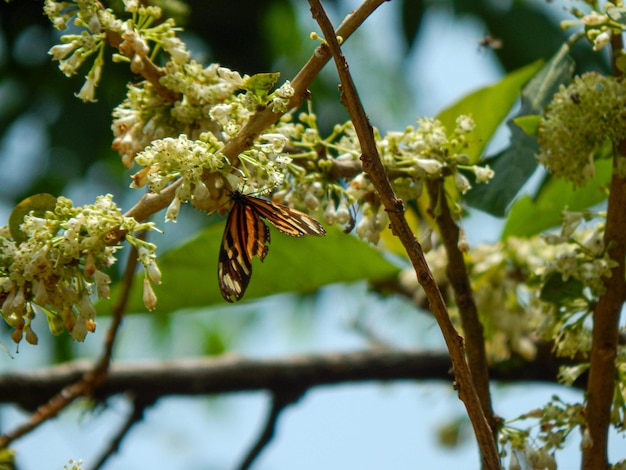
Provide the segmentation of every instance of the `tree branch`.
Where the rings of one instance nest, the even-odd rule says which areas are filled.
[[[482,324],[479,318],[469,277],[463,255],[458,246],[460,231],[457,224],[452,216],[443,185],[445,180],[441,178],[436,180],[427,180],[426,185],[429,194],[431,207],[430,211],[438,226],[438,231],[445,247],[448,260],[446,271],[446,275],[452,287],[456,303],[458,307],[464,334],[468,363],[480,401],[496,442],[498,430],[497,422],[494,415],[489,387],[489,380],[484,333]]]
[[[604,239],[604,245],[608,252],[610,259],[618,263],[611,271],[611,276],[603,280],[607,292],[600,297],[593,315],[592,343],[590,355],[589,381],[587,391],[587,422],[589,432],[593,445],[583,448],[583,468],[604,469],[609,467],[608,458],[608,433],[611,421],[611,412],[615,387],[617,347],[618,343],[620,314],[626,295],[626,210],[626,179],[620,176],[621,160],[626,159],[626,141],[622,141],[618,148],[614,148],[613,163],[613,170],[608,201]],[[612,44],[613,51],[617,52],[622,50],[621,34],[613,35]],[[620,69],[615,66],[614,71],[621,77]]]
[[[407,350],[384,350],[379,349],[355,352],[315,354],[272,359],[254,359],[228,355],[212,358],[200,358],[134,363],[112,363],[107,376],[93,393],[94,399],[103,400],[121,394],[140,396],[148,402],[172,395],[187,396],[211,395],[247,391],[267,391],[271,392],[308,389],[320,386],[377,381],[416,381],[437,380],[449,382],[451,377],[451,362],[448,353]],[[94,368],[91,361],[79,360],[39,370],[9,373],[0,376],[0,403],[12,403],[28,410],[34,409],[68,386],[76,382]],[[489,372],[492,380],[512,382],[542,382],[555,383],[559,366],[570,363],[553,357],[550,345],[540,345],[536,360],[530,363],[514,360],[492,367]],[[576,387],[584,387],[584,383],[577,383]]]
[[[453,364],[460,397],[465,406],[480,448],[484,466],[490,469],[501,468],[494,438],[473,383],[473,379],[466,360],[462,339],[456,331],[449,317],[442,295],[426,262],[423,251],[411,230],[404,216],[404,209],[402,201],[397,199],[379,156],[371,127],[348,69],[348,65],[340,49],[336,33],[319,0],[309,0],[313,16],[321,27],[326,41],[335,61],[342,88],[342,101],[346,107],[353,122],[363,153],[361,157],[364,171],[368,174],[382,201],[389,216],[393,232],[400,239],[415,270],[419,281],[427,295],[434,315],[443,334]]]

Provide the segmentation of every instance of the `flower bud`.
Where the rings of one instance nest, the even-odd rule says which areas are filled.
[[[143,293],[143,301],[146,308],[150,311],[154,310],[156,307],[157,299],[156,295],[153,290],[148,278],[144,278]]]

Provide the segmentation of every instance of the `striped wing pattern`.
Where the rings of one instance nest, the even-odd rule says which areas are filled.
[[[218,271],[218,277],[221,293],[226,301],[233,302],[232,297],[236,300],[240,300],[243,296],[251,278],[253,256],[258,256],[262,262],[268,251],[268,245],[270,241],[270,231],[261,218],[265,218],[281,232],[294,237],[301,237],[305,235],[322,236],[326,233],[322,225],[314,219],[306,214],[283,205],[251,196],[236,191],[231,194],[233,205],[227,220],[219,256]]]

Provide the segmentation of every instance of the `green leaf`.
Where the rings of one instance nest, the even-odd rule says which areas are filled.
[[[513,122],[529,136],[534,137],[538,135],[539,124],[541,119],[541,115],[531,115],[527,116],[521,116],[513,119]]]
[[[486,161],[496,174],[489,184],[475,185],[466,195],[466,200],[469,205],[499,217],[504,217],[507,208],[522,187],[533,174],[537,166],[535,155],[538,151],[537,139],[529,136],[516,125],[509,121],[511,133],[510,146]],[[517,116],[537,115],[543,113],[543,109],[550,101],[560,85],[570,80],[574,69],[574,63],[569,54],[569,47],[565,44],[528,84],[522,93],[521,109]]]
[[[9,228],[12,238],[18,243],[25,241],[27,237],[25,233],[20,228],[25,216],[32,212],[34,216],[43,218],[47,211],[51,211],[55,210],[57,198],[47,193],[41,193],[29,197],[23,200],[15,206],[9,217]]]
[[[387,260],[380,251],[353,236],[345,234],[338,229],[331,229],[325,237],[313,237],[293,238],[272,229],[269,253],[263,263],[254,257],[252,277],[243,301],[285,292],[309,293],[331,283],[365,280],[380,281],[398,274],[399,268]],[[219,292],[217,274],[218,257],[224,225],[216,224],[206,229],[193,239],[161,255],[158,260],[164,282],[154,288],[158,298],[156,313],[165,314],[183,309],[204,307],[212,305],[228,305]],[[142,297],[143,274],[137,276],[128,308],[128,312],[145,312]],[[110,314],[112,300],[98,302],[97,307],[100,314]],[[112,286],[110,299],[116,299],[120,286]]]
[[[611,6],[606,9],[607,16],[612,20],[626,27],[626,8],[622,6],[618,7],[619,6]]]
[[[568,304],[572,301],[582,298],[584,286],[580,280],[570,277],[565,282],[563,279],[561,273],[555,272],[550,274],[543,287],[540,294],[540,299],[546,302],[554,303],[559,306]]]
[[[582,211],[606,199],[606,193],[604,189],[609,184],[612,172],[612,160],[603,159],[595,162],[596,170],[596,177],[585,186],[574,190],[571,184],[561,179],[551,178],[543,186],[534,201],[530,196],[525,196],[519,199],[513,204],[503,231],[502,239],[512,236],[528,237],[560,224],[562,212],[566,205],[570,211]]]
[[[468,152],[472,164],[478,161],[485,147],[516,101],[524,84],[534,76],[540,68],[542,64],[538,61],[509,74],[496,84],[480,89],[466,96],[450,107],[442,111],[437,117],[450,133],[456,126],[456,120],[459,115],[471,115],[477,127],[470,136],[468,140],[476,140],[477,143],[469,147]]]
[[[243,86],[243,88],[252,92],[258,99],[260,103],[264,103],[267,99],[268,93],[272,90],[280,75],[280,73],[277,72],[273,73],[259,73],[247,78]]]

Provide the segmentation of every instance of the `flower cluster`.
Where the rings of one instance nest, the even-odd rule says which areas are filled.
[[[484,330],[487,354],[490,361],[496,363],[507,360],[516,355],[530,361],[536,357],[536,328],[544,318],[541,310],[530,308],[529,304],[540,295],[540,287],[537,277],[542,271],[546,259],[554,258],[556,249],[539,239],[526,239],[511,237],[492,245],[481,244],[465,253],[469,274],[472,280],[472,291]],[[445,249],[441,245],[427,252],[426,258],[436,280],[441,287],[448,285],[446,271],[448,263]],[[426,303],[425,293],[419,287],[414,269],[407,269],[402,273],[401,280],[404,287],[415,293],[415,301],[419,306]],[[453,301],[454,295],[450,291],[448,298],[448,310],[454,322],[461,328],[458,307]]]
[[[136,156],[135,161],[144,167],[133,176],[132,188],[139,188],[148,185],[152,192],[158,193],[175,180],[181,179],[174,198],[166,214],[166,220],[176,220],[181,204],[186,202],[193,197],[196,203],[201,204],[210,197],[211,193],[209,188],[203,180],[204,172],[215,172],[222,168],[226,160],[219,150],[224,146],[222,142],[216,140],[212,134],[207,133],[200,136],[205,140],[190,140],[184,134],[175,139],[169,137],[155,141],[143,151]]]
[[[113,112],[112,130],[114,135],[113,148],[119,152],[125,166],[130,167],[136,154],[143,150],[155,140],[170,137],[175,138],[183,134],[194,140],[199,139],[201,133],[210,132],[220,136],[220,128],[210,117],[209,112],[213,106],[222,103],[239,88],[233,81],[221,78],[229,72],[215,64],[205,68],[193,61],[183,66],[170,62],[166,68],[168,73],[161,79],[161,83],[173,91],[179,93],[180,99],[174,102],[167,97],[162,96],[152,83],[145,82],[137,86],[130,86],[126,98]]]
[[[45,0],[44,12],[58,30],[65,30],[72,17],[74,26],[82,29],[81,34],[67,34],[60,37],[61,44],[52,47],[49,52],[59,63],[59,68],[68,77],[76,74],[87,58],[95,54],[95,59],[89,71],[85,77],[86,81],[77,96],[84,101],[95,101],[95,88],[99,84],[104,63],[104,53],[105,47],[111,36],[120,37],[119,51],[123,54],[115,54],[113,59],[117,61],[130,61],[133,72],[140,74],[143,60],[150,50],[146,42],[150,41],[162,48],[175,60],[182,61],[188,59],[188,53],[184,48],[182,41],[175,37],[176,29],[172,20],[165,20],[153,28],[151,24],[161,16],[160,8],[151,6],[145,7],[134,0],[124,0],[124,10],[132,16],[124,21],[117,18],[111,9],[105,9],[98,2],[86,1],[63,1]]]
[[[607,77],[594,73],[588,73],[578,77],[567,87],[561,85],[559,92],[555,94],[540,122],[538,135],[540,146],[540,154],[536,157],[552,174],[570,181],[576,187],[581,187],[595,176],[594,160],[602,155],[605,144],[616,145],[626,137],[626,116],[623,111],[626,104],[626,88],[623,83],[612,77]]]
[[[574,20],[565,20],[561,22],[562,30],[574,26],[583,26],[585,31],[585,36],[589,42],[593,45],[593,50],[598,51],[604,48],[610,41],[613,35],[619,35],[625,28],[621,19],[622,9],[618,2],[605,2],[603,5],[604,11],[600,12],[593,10],[586,14],[577,9],[572,9],[571,13],[578,19]]]
[[[578,227],[584,222],[591,220],[599,215],[589,212],[570,212],[566,210],[563,214],[563,226],[560,234],[546,234],[543,239],[556,249],[556,256],[548,261],[543,272],[543,286],[539,297],[535,298],[532,307],[542,312],[543,320],[537,328],[537,334],[542,339],[554,341],[557,355],[571,357],[589,352],[591,345],[591,334],[587,320],[597,299],[606,291],[602,280],[611,275],[611,270],[618,264],[609,258],[603,242],[604,226],[602,220],[593,226]],[[572,383],[578,376],[571,376],[575,369],[562,372],[562,380]],[[578,375],[585,370],[580,369]]]
[[[292,191],[282,195],[286,201],[314,209],[320,206],[325,209],[324,216],[326,222],[344,224],[352,220],[349,210],[349,205],[357,203],[362,211],[362,217],[356,225],[357,235],[375,244],[388,223],[388,217],[375,189],[366,174],[362,172],[359,159],[361,151],[359,142],[351,122],[336,126],[329,137],[321,138],[314,115],[304,113],[299,116],[299,123],[284,121],[274,126],[274,131],[289,137],[292,146],[303,151],[290,154],[295,162],[306,161],[306,176],[299,177],[296,173],[290,180],[293,184]],[[420,197],[425,179],[452,176],[459,191],[465,193],[471,186],[469,180],[460,170],[474,173],[478,182],[488,182],[494,172],[487,166],[469,165],[469,158],[464,152],[470,143],[468,137],[474,126],[473,121],[468,116],[460,116],[451,135],[446,135],[446,130],[439,121],[432,119],[418,119],[418,128],[408,127],[402,132],[390,132],[382,137],[375,132],[379,153],[397,194],[405,201],[414,200]],[[333,176],[343,177],[350,182],[345,187],[339,184]]]
[[[567,404],[555,395],[550,402],[542,408],[538,408],[506,422],[500,431],[500,441],[503,455],[507,448],[511,448],[511,462],[509,468],[531,468],[556,469],[556,464],[554,452],[562,448],[568,436],[577,429],[583,430],[583,437],[582,446],[590,445],[590,439],[586,426],[584,405],[580,404]],[[536,423],[535,426],[530,425],[525,429],[518,429],[512,425],[517,422],[530,421]],[[542,442],[541,447],[529,442]]]
[[[0,308],[4,320],[15,329],[12,335],[14,341],[19,342],[24,335],[29,343],[36,344],[37,338],[30,325],[37,308],[45,313],[51,332],[59,335],[65,328],[77,341],[83,341],[87,333],[95,330],[95,310],[92,303],[92,293],[101,298],[108,298],[110,278],[104,271],[116,261],[115,254],[122,246],[108,242],[108,234],[116,228],[128,232],[126,239],[137,247],[142,247],[147,253],[144,259],[146,268],[153,281],[158,282],[158,269],[154,261],[154,245],[142,241],[130,235],[136,232],[153,229],[152,223],[138,223],[135,219],[122,216],[110,195],[98,197],[94,204],[76,207],[67,198],[59,197],[56,201],[56,206],[39,217],[32,212],[24,217],[19,229],[23,234],[19,242],[10,229],[2,226],[0,234]]]

